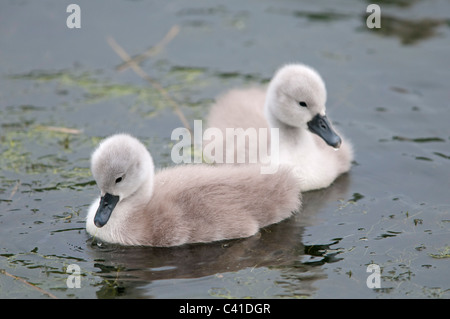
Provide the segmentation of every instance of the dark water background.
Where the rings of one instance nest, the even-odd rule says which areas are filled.
[[[447,0],[377,1],[381,8],[381,29],[367,29],[366,8],[371,2],[353,0],[325,1],[167,1],[76,1],[81,8],[81,29],[68,29],[66,23],[68,1],[21,1],[0,2],[0,298],[49,298],[49,293],[59,298],[147,297],[152,298],[303,298],[450,298],[449,260],[450,256],[450,115],[449,110],[450,4]],[[183,125],[164,95],[130,69],[116,71],[122,60],[106,40],[111,37],[132,56],[140,54],[158,43],[173,26],[179,26],[179,33],[158,52],[140,64],[144,72],[158,82],[179,105],[192,126],[195,119],[204,119],[216,95],[234,87],[267,83],[277,67],[289,62],[301,62],[314,66],[322,75],[328,87],[328,112],[338,128],[355,144],[356,158],[351,173],[341,177],[328,189],[305,194],[302,213],[264,230],[252,238],[202,245],[194,245],[165,249],[119,247],[94,243],[84,231],[86,208],[99,193],[89,170],[89,155],[100,139],[115,132],[129,132],[140,138],[151,150],[157,167],[171,166],[171,131]],[[367,266],[373,262],[381,267],[381,288],[371,289],[366,286]],[[66,286],[67,266],[77,264],[81,270],[81,289],[71,289]]]

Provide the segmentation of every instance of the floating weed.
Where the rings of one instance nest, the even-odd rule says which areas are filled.
[[[392,140],[401,141],[411,142],[420,143],[424,143],[441,142],[445,142],[445,140],[439,137],[433,137],[415,138],[411,138],[399,136],[394,136],[393,135]]]
[[[423,287],[422,290],[425,295],[435,299],[437,298],[441,299],[442,298],[449,298],[447,297],[450,291],[450,289],[444,289],[437,287],[433,287],[427,288],[429,287]]]
[[[222,86],[230,81],[236,86],[259,83],[264,85],[270,80],[256,74],[246,74],[238,72],[219,72],[202,67],[180,66],[168,66],[157,63],[153,66],[157,68],[158,76],[158,81],[157,85],[121,83],[115,83],[97,71],[62,70],[56,71],[32,71],[28,73],[10,76],[11,79],[30,80],[40,84],[49,84],[56,85],[56,92],[74,92],[82,97],[73,97],[67,102],[60,105],[69,105],[73,103],[93,104],[108,100],[114,100],[126,98],[125,102],[131,113],[136,113],[145,118],[153,117],[160,111],[164,109],[182,106],[190,108],[200,105],[205,105],[197,100],[192,101],[192,92],[206,86]],[[63,146],[69,147],[67,139],[61,142]],[[22,121],[11,125],[22,125]],[[67,133],[77,132],[76,128]],[[72,89],[77,88],[82,91]]]
[[[57,190],[68,188],[76,190],[83,189],[94,184],[90,171],[88,154],[83,158],[72,158],[73,149],[92,148],[98,139],[86,137],[82,134],[74,134],[75,131],[69,133],[61,128],[53,129],[53,127],[49,130],[42,126],[31,125],[27,130],[5,129],[0,134],[0,166],[3,172],[10,172],[21,175],[12,185],[4,178],[0,176],[0,188],[7,187],[0,192],[4,194],[1,201],[12,202],[17,192],[21,194]]]
[[[173,77],[178,83],[195,84],[201,84],[205,85],[207,83],[206,79],[201,81],[201,77],[205,75],[208,69],[205,68],[193,67],[173,66],[169,72],[169,76]]]
[[[58,173],[69,163],[65,155],[71,152],[70,145],[70,139],[67,134],[43,130],[37,126],[24,131],[5,131],[1,137],[2,141],[0,145],[0,165],[3,170],[7,170],[15,172],[25,172],[28,174],[40,174],[46,172]],[[30,145],[33,145],[33,149],[38,153],[45,149],[54,148],[51,154],[42,155],[34,154],[28,150]]]
[[[57,86],[66,88],[75,87],[83,90],[83,96],[80,100],[81,103],[88,104],[92,104],[100,102],[104,100],[116,99],[129,96],[135,96],[135,103],[130,106],[132,111],[139,112],[146,116],[151,115],[157,110],[165,109],[168,105],[166,99],[159,90],[149,85],[140,85],[125,83],[115,83],[107,79],[102,78],[93,72],[78,72],[71,70],[62,70],[58,71],[33,71],[28,73],[11,76],[12,79],[22,79],[31,80],[40,83],[54,82]],[[184,90],[202,85],[206,85],[209,81],[200,79],[206,73],[206,69],[200,68],[178,67],[173,67],[160,81],[167,83],[165,89],[172,94]],[[137,107],[144,104],[146,108],[145,112]]]
[[[153,106],[160,98],[158,91],[149,86],[142,86],[131,84],[114,83],[106,79],[96,76],[94,72],[83,72],[81,73],[70,70],[62,70],[60,71],[33,71],[28,73],[11,76],[12,79],[21,79],[32,80],[38,83],[54,82],[60,87],[76,87],[82,89],[84,92],[81,102],[87,104],[97,103],[107,99],[115,99],[132,95],[136,95],[136,104],[145,103]]]
[[[348,18],[348,15],[339,13],[331,12],[312,12],[298,11],[294,11],[293,13],[294,17],[305,18],[310,21],[321,22],[330,22],[334,21]]]
[[[232,296],[229,290],[225,288],[217,288],[213,287],[208,290],[208,293],[210,296],[225,299],[235,299],[239,297]]]
[[[450,159],[450,156],[444,154],[439,152],[434,152],[432,153],[442,158],[446,159]]]
[[[71,223],[74,216],[75,217],[79,217],[79,215],[82,210],[82,208],[74,209],[73,207],[67,206],[65,207],[68,208],[69,211],[62,212],[64,213],[60,215],[54,215],[54,217],[55,219],[63,221],[65,223]]]
[[[446,19],[438,19],[426,18],[419,20],[401,19],[397,17],[387,15],[383,15],[383,28],[366,29],[381,35],[391,37],[398,37],[403,45],[411,45],[424,40],[434,37],[438,34],[436,30],[439,26],[446,24]],[[364,22],[368,16],[363,15]]]
[[[389,230],[384,233],[380,235],[376,238],[374,239],[380,239],[392,237],[396,237],[398,235],[403,233],[400,231],[391,231]]]
[[[3,147],[0,148],[0,167],[4,170],[19,172],[22,167],[26,166],[29,161],[30,154],[23,149],[22,145],[13,140],[9,140],[5,143],[1,143]]]
[[[410,281],[415,275],[413,271],[414,268],[413,261],[418,258],[418,254],[415,252],[400,252],[400,254],[393,256],[393,251],[386,255],[391,256],[393,257],[386,264],[381,267],[383,280],[391,282],[399,282]]]
[[[258,296],[263,298],[271,295],[271,291],[275,288],[273,285],[266,285],[266,279],[274,275],[274,271],[268,268],[255,266],[251,267],[234,272],[216,274],[215,277],[220,280],[219,286],[211,287],[208,291],[209,296],[227,299],[246,299],[253,298],[250,296]],[[279,286],[281,282],[277,282],[275,286]]]
[[[355,205],[355,207],[359,204],[358,201],[359,201],[364,198],[365,198],[365,196],[359,193],[353,193],[352,198],[348,199],[349,200],[342,199],[338,199],[339,203],[338,208],[338,210],[342,210],[346,208],[351,205]],[[365,215],[366,211],[362,211]]]
[[[348,201],[354,203],[355,203],[360,200],[364,198],[365,196],[359,193],[354,193],[352,198]]]
[[[441,259],[450,258],[450,246],[445,246],[445,247],[441,249],[438,253],[430,253],[429,256],[436,259]]]

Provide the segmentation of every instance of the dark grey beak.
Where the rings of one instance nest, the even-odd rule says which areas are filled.
[[[335,148],[339,148],[342,142],[340,137],[336,134],[326,116],[322,116],[318,113],[312,120],[307,123],[309,130],[314,133],[321,137],[327,144]]]
[[[104,226],[108,221],[115,207],[119,200],[119,196],[112,195],[108,193],[106,193],[101,199],[100,204],[95,216],[94,220],[94,224],[98,227],[100,228]]]

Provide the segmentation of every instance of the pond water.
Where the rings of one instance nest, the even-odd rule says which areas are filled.
[[[377,1],[381,8],[381,29],[369,29],[366,25],[366,9],[371,1],[343,0],[326,2],[250,0],[187,1],[75,1],[81,7],[81,29],[69,29],[66,25],[68,1],[1,1],[0,10],[0,298],[402,298],[450,298],[449,260],[450,256],[450,117],[449,108],[450,4],[447,0]],[[351,172],[341,177],[328,189],[304,193],[303,211],[287,220],[264,229],[254,237],[217,243],[169,248],[133,248],[102,244],[94,241],[85,233],[86,208],[99,193],[89,169],[90,154],[102,137],[118,132],[128,132],[140,138],[151,149],[157,168],[174,165],[170,159],[172,130],[183,125],[170,103],[176,101],[189,123],[204,118],[217,95],[233,87],[266,84],[276,69],[287,62],[302,62],[317,68],[328,86],[328,114],[355,146],[356,156]],[[131,69],[117,70],[123,62],[112,43],[118,44],[131,56],[136,56],[155,46],[160,48],[140,62],[141,70],[165,89],[157,89]],[[67,268],[76,263],[81,273],[80,289],[69,288]],[[379,289],[367,286],[369,264],[379,265],[381,272]],[[161,41],[170,30],[175,30],[167,41]]]

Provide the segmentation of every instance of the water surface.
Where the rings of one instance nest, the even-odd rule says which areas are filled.
[[[367,2],[348,0],[315,3],[292,1],[172,1],[168,2],[115,0],[106,2],[77,1],[82,11],[81,29],[67,29],[66,24],[68,1],[5,1],[0,6],[0,281],[0,298],[96,298],[446,298],[450,296],[450,280],[448,276],[450,209],[449,53],[449,4],[446,0],[379,1],[382,11],[381,30],[370,30],[365,26]],[[355,146],[356,156],[351,172],[342,176],[328,189],[306,193],[302,211],[286,221],[266,228],[254,237],[217,243],[167,248],[130,248],[98,243],[86,234],[84,220],[87,207],[99,193],[89,170],[90,153],[102,138],[116,132],[128,132],[140,138],[152,152],[157,168],[171,166],[171,132],[182,124],[166,97],[131,70],[116,71],[123,62],[107,42],[112,38],[132,56],[138,55],[160,42],[173,26],[179,26],[179,33],[155,55],[141,62],[142,70],[163,86],[190,122],[204,118],[217,94],[235,87],[266,84],[279,66],[289,62],[302,62],[313,66],[321,73],[327,85],[329,115]],[[378,264],[381,269],[381,288],[369,289],[366,284],[368,264]],[[81,289],[67,288],[67,266],[76,263],[81,269]]]

